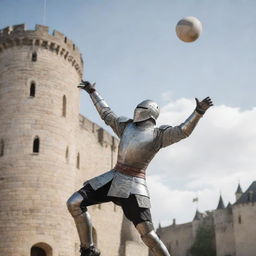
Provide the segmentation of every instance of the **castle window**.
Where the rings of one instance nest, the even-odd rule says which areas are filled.
[[[67,145],[66,150],[65,156],[67,161],[68,161],[69,155],[69,147]]]
[[[37,61],[37,52],[33,52],[32,55],[32,61],[35,62]]]
[[[41,242],[39,243],[38,243],[32,246],[30,252],[30,256],[51,256],[53,255],[52,250],[52,249],[48,244]]]
[[[66,97],[67,96],[63,95],[62,108],[62,116],[65,117],[66,117],[66,108],[67,102]]]
[[[36,87],[35,82],[31,82],[30,89],[30,95],[31,97],[35,97],[35,95]]]
[[[80,167],[80,154],[78,152],[77,157],[76,168],[79,169]]]
[[[39,137],[35,137],[35,138],[33,142],[33,153],[39,153],[40,141]]]
[[[238,223],[241,224],[242,220],[241,221],[241,216],[239,215],[238,219]]]
[[[98,242],[97,237],[97,232],[94,226],[92,229],[92,233],[93,241],[96,247],[97,247],[97,240]]]
[[[33,246],[31,249],[31,256],[47,256],[46,252],[41,248],[39,247]]]
[[[0,156],[1,158],[4,154],[4,143],[3,139],[1,139],[0,144]]]

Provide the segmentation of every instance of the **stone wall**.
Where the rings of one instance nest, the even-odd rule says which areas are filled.
[[[0,254],[11,256],[28,256],[33,245],[44,249],[48,256],[61,256],[78,255],[79,245],[74,223],[66,208],[66,201],[71,194],[82,186],[83,181],[110,169],[116,161],[116,149],[118,141],[98,126],[79,114],[79,102],[80,92],[77,86],[81,80],[83,63],[77,47],[67,38],[59,32],[55,31],[53,35],[48,34],[48,28],[44,26],[36,26],[36,30],[25,30],[24,24],[0,30],[0,139],[4,144],[3,155],[0,156],[0,194],[1,198],[0,211]],[[122,210],[111,203],[90,207],[94,226],[94,236],[104,255],[117,256],[119,248],[122,217]],[[40,140],[39,153],[33,152],[33,144],[36,138]],[[35,88],[34,95],[31,96],[32,83]]]
[[[182,224],[177,224],[173,223],[173,224],[167,227],[161,228],[158,229],[157,232],[159,236],[166,246],[171,255],[178,256],[186,256],[188,253],[192,245],[194,240],[193,237],[192,227],[192,223],[188,223]]]
[[[256,244],[255,246],[256,236],[256,228],[255,224],[256,224],[255,218],[256,214],[256,208],[255,203],[247,203],[245,204],[235,204],[233,208],[233,217],[234,233],[235,239],[236,255],[241,256],[255,256]]]
[[[231,256],[235,256],[235,242],[233,224],[233,220],[232,207],[231,207],[223,209],[217,210],[214,213],[215,236],[216,240],[216,248],[217,256],[225,256],[229,255]]]

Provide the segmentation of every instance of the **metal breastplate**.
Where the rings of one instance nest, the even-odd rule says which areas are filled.
[[[118,157],[117,161],[122,164],[133,167],[143,169],[145,170],[152,159],[155,156],[156,152],[153,147],[154,143],[154,128],[142,128],[138,127],[133,123],[128,124],[123,133],[119,144],[118,153]]]

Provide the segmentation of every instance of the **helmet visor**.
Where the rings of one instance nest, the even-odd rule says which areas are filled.
[[[149,109],[148,109],[144,107],[140,107],[140,106],[136,108],[134,112],[134,115],[133,122],[140,122],[151,118],[151,115]]]

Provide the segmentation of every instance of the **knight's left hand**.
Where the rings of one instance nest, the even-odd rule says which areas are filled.
[[[213,106],[213,105],[212,101],[210,97],[206,97],[204,100],[200,101],[196,98],[195,97],[196,103],[196,110],[198,113],[203,115],[207,110],[209,108],[212,106]]]

